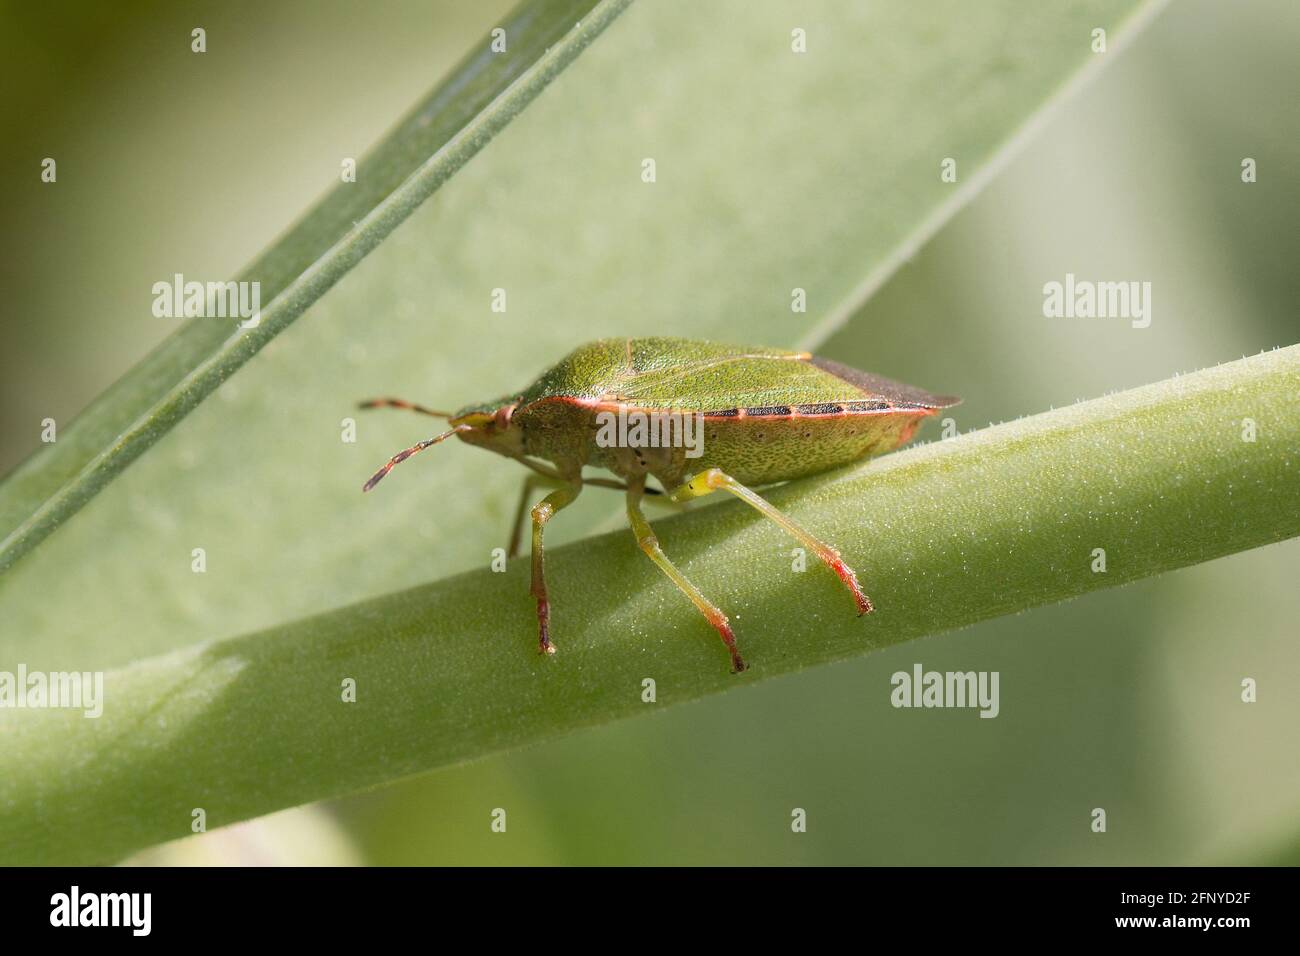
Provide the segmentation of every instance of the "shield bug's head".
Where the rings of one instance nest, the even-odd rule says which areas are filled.
[[[461,429],[456,433],[462,441],[491,450],[509,457],[517,457],[523,453],[522,431],[513,425],[513,415],[518,403],[518,396],[508,396],[489,402],[473,404],[459,410],[448,420],[454,429]]]
[[[513,413],[518,401],[518,397],[513,396],[490,402],[467,406],[454,414],[438,411],[396,399],[378,399],[360,403],[360,408],[392,407],[409,409],[428,415],[447,419],[451,427],[448,431],[416,444],[394,456],[365,483],[362,490],[369,491],[394,467],[414,454],[454,435],[468,443],[489,449],[510,457],[518,457],[523,453],[522,431],[512,425]]]

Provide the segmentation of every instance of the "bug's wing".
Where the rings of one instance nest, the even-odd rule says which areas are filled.
[[[641,368],[622,377],[617,384],[618,398],[640,407],[703,410],[771,404],[797,400],[789,396],[806,396],[806,401],[817,401],[826,394],[828,376],[808,363],[805,356],[794,353],[739,352],[731,354],[695,354],[669,364]]]
[[[850,367],[831,360],[813,356],[809,363],[829,374],[860,389],[867,398],[886,401],[895,406],[921,407],[935,410],[950,407],[960,404],[961,398],[954,396],[935,395],[923,389]]]
[[[880,412],[890,409],[929,410],[956,404],[956,399],[931,394],[919,389],[801,353],[766,350],[734,350],[724,353],[710,352],[677,358],[675,362],[640,368],[620,378],[614,398],[647,408],[711,410],[874,402],[881,404]]]
[[[522,405],[550,398],[573,399],[601,399],[630,398],[645,399],[648,403],[664,400],[670,408],[674,395],[684,392],[679,383],[697,372],[703,373],[714,366],[748,358],[808,358],[785,350],[752,348],[679,338],[661,337],[631,338],[626,337],[596,340],[579,347],[545,372],[519,396]],[[695,394],[688,385],[685,394]]]

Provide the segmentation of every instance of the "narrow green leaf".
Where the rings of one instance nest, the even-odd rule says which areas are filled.
[[[506,52],[492,53],[486,40],[363,160],[357,183],[341,184],[245,271],[240,280],[261,282],[261,323],[243,331],[221,320],[194,321],[175,334],[96,402],[52,443],[19,467],[0,488],[0,573],[70,517],[346,274],[532,101],[620,13],[631,0],[535,0],[519,6],[503,25],[508,39]]]
[[[793,572],[788,539],[737,501],[658,523],[661,541],[690,577],[730,613],[753,669],[733,677],[714,632],[644,557],[626,531],[550,552],[554,636],[561,651],[552,660],[537,657],[524,561],[505,574],[478,571],[274,629],[141,662],[106,675],[104,715],[97,720],[69,711],[0,711],[0,858],[13,863],[100,862],[189,831],[192,809],[203,808],[212,827],[649,710],[641,700],[642,679],[654,677],[660,706],[732,689],[760,679],[1128,582],[1300,534],[1300,419],[1293,413],[1300,374],[1300,345],[913,449],[869,464],[774,490],[771,502],[839,546],[878,604],[877,613],[858,619],[847,595],[823,567]],[[341,687],[355,679],[356,703],[342,703]],[[1096,549],[1106,551],[1105,572],[1096,571]]]

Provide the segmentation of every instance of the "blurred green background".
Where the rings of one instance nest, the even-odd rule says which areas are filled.
[[[315,807],[292,811],[148,852],[140,862],[1134,864],[1300,862],[1300,666],[1295,541],[797,675]],[[0,472],[38,448],[40,419],[68,420],[175,327],[149,314],[150,284],[175,272],[211,277],[233,275],[336,180],[339,156],[358,156],[501,18],[505,3],[144,3],[0,8],[4,88],[4,344],[0,365]],[[964,431],[1297,341],[1300,123],[1292,99],[1300,84],[1300,9],[1290,2],[1182,0],[1168,7],[1124,53],[1050,117],[983,191],[818,351],[836,359],[967,398],[953,417]],[[418,321],[399,292],[388,305],[405,322],[386,328],[342,285],[192,417],[240,414],[241,391],[276,382],[278,351],[355,349],[371,323],[387,331],[339,402],[390,389],[433,404],[454,399],[409,379],[382,389],[388,352],[453,350],[485,363],[484,396],[519,378],[512,368],[491,379],[496,336],[467,316],[456,328]],[[170,639],[114,625],[111,604],[56,600],[38,621],[17,597],[23,566],[0,585],[0,649],[52,661],[94,627],[105,663],[263,624],[256,587],[235,607],[169,588],[166,598],[206,624]],[[1153,282],[1154,322],[1141,332],[1120,323],[1043,320],[1041,286],[1066,275]],[[968,711],[906,711],[889,707],[889,675],[920,661],[927,669],[1001,671],[1001,716],[989,722]],[[384,521],[415,507],[432,540],[446,511],[483,522],[485,538],[502,537],[512,502],[478,503],[480,482],[509,485],[497,462],[460,451],[437,462],[467,486],[435,495],[412,480]],[[475,182],[507,148],[512,129],[416,218],[510,205],[509,184]],[[300,481],[309,493],[324,466],[352,481],[405,443],[413,423],[387,422],[359,455],[307,463]],[[222,484],[256,515],[277,511],[234,434]],[[124,492],[101,510],[128,514],[135,542],[170,536],[179,518]],[[581,519],[553,525],[556,544],[610,519],[617,503],[588,495]],[[157,470],[175,477],[203,432],[176,431]],[[607,55],[637,27],[636,5],[586,56]],[[691,79],[656,76],[652,56],[626,67],[647,88]],[[195,67],[188,31],[205,26],[210,49]],[[57,189],[38,182],[42,157],[59,157]],[[666,235],[665,256],[690,256],[687,237]],[[1242,677],[1260,681],[1259,703],[1239,702]],[[431,572],[415,562],[391,586],[425,581]],[[1259,183],[1240,182],[1242,157],[1258,159]],[[808,810],[808,833],[790,832],[791,808]],[[488,829],[494,807],[509,810],[506,835]],[[1107,809],[1108,833],[1090,833],[1089,812]],[[557,216],[575,188],[557,176]],[[285,551],[281,559],[310,568],[311,555]],[[833,24],[837,8],[818,3],[816,15]],[[539,346],[537,367],[559,355]],[[238,556],[251,573],[263,555]],[[168,631],[182,610],[156,619]]]

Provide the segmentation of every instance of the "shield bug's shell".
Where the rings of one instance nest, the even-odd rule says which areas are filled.
[[[550,459],[580,456],[584,463],[622,473],[619,456],[589,442],[597,413],[622,409],[704,415],[703,457],[687,458],[680,447],[675,454],[658,456],[649,472],[670,488],[691,472],[718,466],[742,483],[760,485],[807,476],[890,450],[909,440],[922,419],[956,403],[956,398],[941,396],[805,353],[660,337],[600,340],[581,347],[547,371],[529,388],[513,398],[513,420],[521,429],[527,453]]]

